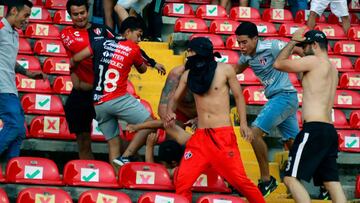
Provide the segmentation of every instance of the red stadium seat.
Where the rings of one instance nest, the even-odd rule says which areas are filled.
[[[299,110],[297,110],[296,115],[299,127],[302,128],[303,123],[302,118],[302,112]]]
[[[17,62],[23,67],[28,70],[33,71],[41,71],[42,69],[38,58],[34,56],[26,55],[17,55]]]
[[[31,187],[29,188],[23,189],[18,195],[16,203],[67,203],[71,203],[73,202],[70,195],[65,191],[61,189],[55,188],[48,188],[50,187],[43,188],[39,188]]]
[[[357,198],[360,198],[360,176],[359,174],[356,178],[355,194],[356,199]]]
[[[133,139],[136,133],[137,132],[132,132],[130,133],[129,131],[125,131],[125,133],[120,133],[120,135],[121,139],[122,139],[129,142]],[[157,144],[159,144],[165,141],[166,139],[166,132],[162,129],[158,129],[156,132],[158,136]]]
[[[356,130],[339,130],[337,131],[338,135],[338,139],[339,147],[340,151],[349,152],[355,152],[359,153],[360,151],[360,144],[359,146],[360,140],[360,131]]]
[[[360,108],[360,94],[357,92],[349,90],[336,90],[334,105],[335,108],[348,108],[353,109]]]
[[[197,8],[196,13],[196,17],[199,18],[210,20],[219,19],[228,19],[228,16],[225,8],[219,5],[209,4],[207,5],[201,5]]]
[[[332,63],[335,68],[340,72],[350,72],[354,71],[354,69],[352,65],[352,63],[349,57],[338,55],[329,55],[329,59]]]
[[[211,0],[183,0],[184,2],[194,4],[211,4]]]
[[[360,10],[360,1],[356,0],[351,0],[351,1],[348,6],[349,11],[354,11],[359,12]]]
[[[33,51],[30,44],[28,40],[24,38],[19,38],[19,54],[26,54],[30,55],[33,54]]]
[[[360,58],[357,58],[356,62],[355,60],[354,70],[358,72],[360,72]]]
[[[232,35],[228,37],[226,41],[226,48],[232,50],[240,50],[240,48],[237,40],[236,35]]]
[[[263,11],[263,17],[262,15],[263,20],[269,22],[286,23],[292,23],[293,21],[293,17],[290,11],[285,9],[280,9],[268,8]]]
[[[22,29],[18,29],[16,28],[15,29],[18,33],[20,38],[21,37],[25,37]]]
[[[29,18],[29,22],[40,23],[52,23],[51,15],[47,9],[40,6],[33,6],[31,9],[31,13]]]
[[[299,87],[301,86],[301,82],[300,82],[296,73],[289,73],[289,78],[291,82],[295,87]]]
[[[192,187],[192,190],[198,192],[221,192],[228,193],[232,191],[226,186],[226,185],[223,178],[217,174],[217,173],[212,167],[208,168],[199,176],[195,182]],[[178,168],[176,168],[174,172],[174,184],[176,184],[177,180]]]
[[[121,188],[136,189],[162,190],[173,190],[174,187],[170,178],[169,172],[167,170],[163,165],[154,163],[136,162],[132,162],[127,164],[126,164],[120,168],[118,178],[119,176],[119,184]]]
[[[27,93],[29,94],[24,94],[22,98],[21,99],[21,103],[25,113],[30,114],[34,114],[53,115],[64,115],[64,111],[63,107],[62,102],[58,96],[54,95],[41,94]]]
[[[153,118],[155,118],[155,116],[150,103],[147,101],[143,99],[138,99],[139,102],[143,105],[144,105],[145,109],[146,108]]]
[[[32,0],[30,1],[34,4],[33,5],[39,6],[43,6],[43,1],[41,0]]]
[[[47,79],[39,79],[37,80],[29,78],[28,77],[21,74],[16,74],[16,79],[15,77],[16,85],[18,91],[23,92],[45,93],[52,93],[52,89],[51,89],[49,80]]]
[[[141,195],[138,200],[138,203],[148,203],[165,202],[184,203],[189,203],[189,201],[184,197],[180,195],[174,193],[156,192],[146,192]]]
[[[72,160],[65,165],[64,170],[63,176],[63,180],[66,185],[75,186],[99,187],[113,188],[117,188],[119,187],[117,183],[115,175],[114,170],[110,164],[106,162],[93,160]]]
[[[338,25],[334,24],[317,24],[314,29],[316,30],[320,30],[320,31],[324,32],[324,33],[328,39],[339,39],[337,40],[343,39],[347,39],[347,37],[342,27]]]
[[[211,33],[220,34],[228,34],[230,35],[235,34],[235,30],[236,30],[240,23],[232,20],[213,20],[210,25],[210,31]]]
[[[61,41],[59,40],[37,40],[35,43],[34,48],[34,52],[39,55],[53,56],[66,57],[67,57],[67,54],[65,49]]]
[[[214,52],[219,52],[221,56],[221,58],[216,58],[214,59],[218,62],[230,64],[237,64],[239,59],[239,55],[236,51],[226,50],[214,50]]]
[[[348,38],[351,40],[360,40],[360,26],[355,26],[357,27],[351,27],[348,32]]]
[[[332,120],[335,127],[335,128],[340,129],[346,129],[350,128],[350,126],[346,118],[346,116],[344,112],[338,109],[333,109],[332,112]]]
[[[281,26],[279,28],[279,35],[285,37],[292,37],[293,33],[300,28],[304,27],[305,25],[297,23],[283,23],[285,24],[281,24]],[[305,32],[310,29],[307,28]]]
[[[177,17],[195,17],[195,14],[191,6],[192,5],[181,3],[167,3],[166,5],[165,3],[163,10],[163,14],[164,16]]]
[[[237,78],[240,84],[251,85],[261,85],[261,83],[260,81],[255,74],[251,68],[246,68],[242,73],[238,74],[237,73]]]
[[[330,13],[328,17],[328,23],[335,24],[341,24],[338,17],[332,13]],[[359,24],[359,20],[356,14],[352,13],[350,13],[350,22],[351,26],[358,26]]]
[[[32,23],[28,25],[26,29],[25,34],[27,37],[37,39],[60,39],[60,33],[58,27],[55,26],[51,24],[46,24]]]
[[[208,194],[203,196],[202,196],[195,202],[200,203],[213,203],[217,202],[236,203],[244,203],[246,202],[239,197],[227,195],[213,194]]]
[[[1,188],[0,189],[0,203],[10,203],[10,202],[5,191]]]
[[[358,41],[344,41],[340,40],[342,41],[337,41],[334,46],[334,53],[336,54],[347,55],[356,56],[360,56],[360,42]]]
[[[129,196],[126,194],[122,192],[109,190],[87,190],[81,194],[79,198],[78,203],[101,203],[99,202],[106,203],[132,203],[132,202]]]
[[[30,132],[28,136],[26,137],[33,138],[40,138],[51,139],[70,140],[74,140],[76,139],[75,135],[70,133],[68,127],[65,117],[55,116],[36,116],[38,117],[34,117],[30,124]]]
[[[48,57],[44,62],[43,68],[43,72],[46,73],[51,74],[70,75],[70,62],[69,58],[53,57]]]
[[[92,141],[106,141],[105,138],[105,137],[98,126],[98,122],[94,119],[92,121],[92,128],[91,137]]]
[[[212,34],[194,34],[190,36],[189,40],[192,40],[194,38],[203,37],[207,38],[212,42],[214,50],[215,49],[225,49],[225,46],[221,36],[220,35]]]
[[[308,20],[310,14],[310,10],[300,10],[296,12],[295,22],[298,23],[305,24]],[[321,15],[320,19],[319,17],[316,18],[316,22],[319,23],[326,23],[326,19],[324,15]]]
[[[350,124],[351,128],[358,129],[360,128],[360,110],[355,110],[351,112],[350,117]]]
[[[230,19],[237,21],[252,21],[250,22],[258,21],[262,21],[261,18],[259,11],[255,8],[249,7],[242,7],[238,6],[240,7],[235,7],[231,8],[230,13]]]
[[[265,92],[264,87],[260,86],[248,86],[244,88],[243,89],[243,93],[246,103],[246,104],[255,105],[264,105],[268,100],[266,97],[264,93]]]
[[[34,157],[15,157],[10,160],[7,165],[6,170],[6,179],[8,183],[24,183],[28,184],[53,185],[62,185],[62,181],[61,181],[58,169],[56,165],[52,160],[44,158]]]
[[[297,89],[297,94],[299,106],[303,105],[302,104],[303,96],[303,91],[302,87],[295,87],[296,91]]]
[[[259,36],[265,36],[263,37],[274,36],[278,36],[278,33],[274,24],[269,22],[257,21],[253,22],[256,24]]]
[[[72,20],[70,16],[67,12],[66,10],[60,10],[56,11],[54,15],[53,22],[56,24],[67,25],[71,25],[73,24]]]
[[[49,9],[61,9],[65,10],[66,8],[66,6],[67,0],[46,0],[45,3],[45,7]]]
[[[358,72],[346,72],[348,73],[343,73],[340,78],[339,83],[340,87],[344,89],[355,89],[359,90],[360,88],[360,73]]]
[[[57,76],[53,83],[53,91],[58,94],[70,94],[71,91],[73,87],[72,81],[70,76]]]
[[[140,98],[136,93],[135,87],[134,86],[130,80],[127,80],[127,93],[128,93],[136,98]]]
[[[196,18],[178,18],[175,23],[174,27],[174,31],[177,32],[183,32],[200,33],[208,33],[208,28],[204,20]]]

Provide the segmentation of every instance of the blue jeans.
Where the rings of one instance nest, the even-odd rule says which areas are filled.
[[[288,0],[293,17],[295,18],[297,11],[302,10],[308,10],[308,5],[307,0]]]
[[[286,141],[291,138],[294,139],[299,132],[299,128],[297,119],[296,114],[298,107],[298,100],[296,92],[284,92],[282,93],[278,93],[271,97],[268,101],[264,106],[260,113],[252,124],[252,126],[258,127],[260,129],[264,132],[268,134],[272,128],[277,127],[281,133],[283,138],[281,140]]]
[[[3,127],[0,131],[0,154],[7,152],[6,157],[8,160],[12,158],[20,155],[20,149],[22,142],[25,137],[24,117],[24,113],[17,95],[13,94],[4,93],[0,93],[0,118],[3,123]]]

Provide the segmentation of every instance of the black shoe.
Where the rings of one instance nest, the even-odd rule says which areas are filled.
[[[329,191],[327,191],[325,187],[321,186],[320,189],[320,193],[318,197],[318,199],[323,200],[331,200],[330,194]]]
[[[272,176],[270,176],[270,180],[265,182],[266,181],[260,180],[258,182],[258,187],[264,197],[266,197],[277,188],[278,184],[278,183],[274,177]]]

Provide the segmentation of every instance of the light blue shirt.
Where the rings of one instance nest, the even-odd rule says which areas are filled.
[[[282,41],[277,40],[273,40],[263,41],[258,40],[255,56],[241,55],[238,64],[246,64],[250,66],[265,88],[265,96],[270,99],[274,95],[281,92],[296,92],[296,90],[291,83],[289,78],[288,73],[279,71],[273,68],[273,64],[281,49],[285,47],[286,43]]]

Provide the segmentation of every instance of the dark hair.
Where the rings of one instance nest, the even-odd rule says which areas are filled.
[[[7,7],[7,15],[9,15],[12,8],[15,7],[18,11],[22,10],[25,6],[29,6],[27,7],[31,8],[33,7],[33,3],[31,1],[27,0],[6,0],[5,3],[5,4]]]
[[[131,31],[140,30],[138,29],[144,30],[144,28],[140,21],[137,17],[130,16],[126,18],[121,24],[119,31],[120,34],[124,34],[127,29],[130,29]]]
[[[159,145],[159,149],[158,156],[160,161],[163,161],[169,164],[170,164],[173,162],[171,161],[175,161],[179,163],[184,153],[184,149],[183,148],[180,144],[175,141],[171,140],[167,140],[165,141]]]
[[[69,15],[71,15],[71,6],[84,6],[86,7],[86,11],[90,10],[89,9],[89,5],[88,0],[68,0],[66,5],[66,9]]]
[[[322,51],[326,51],[327,53],[328,47],[328,40],[327,39],[323,42],[316,42],[318,43],[320,48]]]
[[[258,32],[257,27],[254,23],[250,22],[242,22],[237,28],[235,32],[235,34],[239,36],[240,35],[246,35],[250,38],[252,38],[256,36],[258,36]]]

